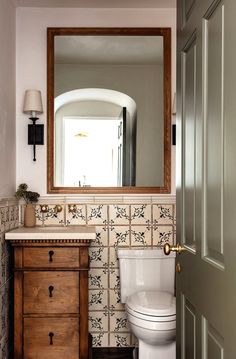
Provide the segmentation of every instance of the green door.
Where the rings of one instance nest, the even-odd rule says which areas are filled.
[[[236,10],[236,0],[178,0],[178,32],[177,99],[177,240],[185,250],[178,254],[176,260],[181,273],[176,273],[177,311],[177,359],[236,359],[236,353],[236,175]]]

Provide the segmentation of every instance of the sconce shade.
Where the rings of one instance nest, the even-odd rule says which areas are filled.
[[[23,109],[23,112],[27,114],[32,115],[32,113],[39,114],[43,113],[43,108],[42,103],[41,92],[38,90],[26,90],[25,93]]]

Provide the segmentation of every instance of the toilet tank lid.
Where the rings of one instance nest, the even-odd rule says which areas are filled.
[[[143,258],[168,258],[172,257],[171,258],[175,257],[175,253],[173,252],[171,252],[167,257],[164,253],[162,248],[160,247],[158,248],[152,248],[154,249],[146,248],[130,249],[118,248],[117,253],[119,259],[123,259],[128,258],[132,259]]]

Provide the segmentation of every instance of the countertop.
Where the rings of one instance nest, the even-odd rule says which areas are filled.
[[[91,240],[96,238],[96,230],[94,226],[78,225],[79,226],[73,225],[68,226],[41,226],[31,227],[33,228],[20,227],[16,229],[10,231],[5,234],[5,239],[13,241],[14,240],[33,240],[64,239],[73,239],[77,240],[81,239],[91,239]]]

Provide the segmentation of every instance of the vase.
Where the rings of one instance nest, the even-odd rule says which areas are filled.
[[[25,206],[24,217],[24,226],[27,227],[33,227],[37,224],[36,223],[35,206],[32,204],[28,204]]]

